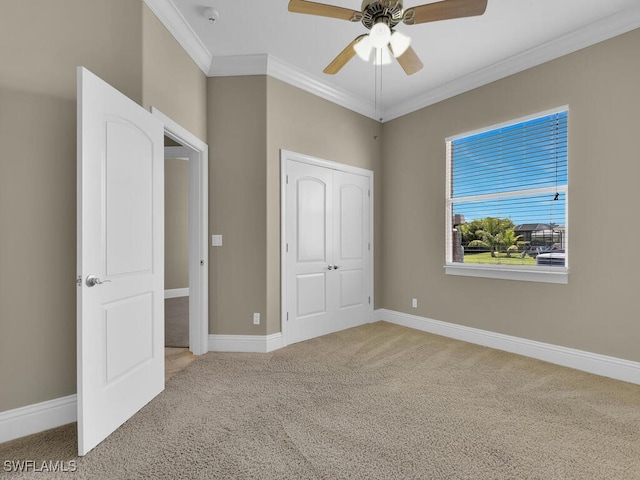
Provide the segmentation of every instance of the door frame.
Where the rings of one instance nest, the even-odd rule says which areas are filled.
[[[370,267],[369,289],[371,295],[370,317],[367,322],[373,321],[374,289],[374,176],[373,171],[323,159],[287,150],[280,149],[280,181],[281,191],[280,195],[281,215],[281,230],[280,235],[281,245],[281,332],[284,346],[289,344],[287,325],[287,274],[288,270],[287,261],[287,164],[289,160],[348,173],[356,174],[368,177],[370,194],[369,199],[369,232],[371,248],[369,257]]]
[[[151,113],[164,123],[164,132],[166,136],[180,144],[189,151],[189,349],[197,356],[208,352],[209,316],[208,307],[208,280],[209,276],[208,247],[208,145],[160,111],[156,107],[151,107]]]

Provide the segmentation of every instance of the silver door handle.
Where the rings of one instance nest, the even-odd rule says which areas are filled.
[[[96,276],[94,275],[90,275],[86,277],[86,282],[85,282],[88,287],[91,287],[105,283],[111,283],[111,280],[102,280]]]
[[[332,265],[328,265],[327,269],[330,270],[332,270],[334,267]]]
[[[333,268],[334,269],[336,270],[340,268],[340,266],[338,265],[334,265]]]

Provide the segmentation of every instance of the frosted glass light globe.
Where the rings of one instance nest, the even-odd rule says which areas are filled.
[[[397,57],[401,56],[409,48],[411,41],[409,37],[405,35],[397,31],[392,34],[390,41],[393,50],[394,56]]]
[[[383,22],[379,22],[372,27],[369,36],[371,42],[375,48],[385,48],[389,44],[391,37],[391,32],[389,27]]]

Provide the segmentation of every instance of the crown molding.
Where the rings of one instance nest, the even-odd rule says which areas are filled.
[[[299,88],[355,112],[372,119],[377,120],[374,106],[372,102],[348,92],[330,85],[314,77],[307,74],[299,69],[270,55],[268,65],[267,74],[275,78]]]
[[[200,40],[171,0],[143,0],[208,77],[256,75],[269,75],[367,117],[377,120],[376,112],[370,102],[356,95],[328,84],[324,81],[307,73],[268,54],[214,57]],[[640,27],[640,7],[633,11],[616,14],[499,62],[431,89],[404,102],[384,107],[386,122],[490,83],[622,34]]]
[[[229,56],[213,57],[208,74],[209,77],[267,75],[277,79],[362,115],[375,119],[375,110],[369,102],[348,92],[332,86],[313,76],[271,55],[265,54]]]
[[[211,64],[212,56],[210,52],[193,30],[184,17],[174,4],[172,0],[142,0],[167,29],[199,68],[207,75]]]
[[[385,108],[385,121],[392,120],[455,96],[566,55],[596,44],[640,27],[640,8],[632,13],[617,14],[567,34],[559,38],[546,43],[499,62],[430,90],[405,102]]]
[[[240,76],[261,75],[265,75],[267,71],[269,55],[265,54],[254,54],[252,55],[222,56],[216,56],[212,58],[211,64],[207,76],[212,77]]]

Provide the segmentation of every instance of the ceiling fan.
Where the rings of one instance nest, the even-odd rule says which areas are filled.
[[[423,69],[423,64],[410,45],[410,38],[394,29],[401,21],[408,25],[481,15],[485,12],[488,0],[443,0],[405,9],[401,0],[363,0],[360,12],[346,8],[304,0],[290,0],[288,10],[293,12],[341,19],[353,22],[361,22],[371,33],[357,36],[323,71],[327,74],[335,74],[350,60],[357,54],[365,61],[369,61],[375,52],[374,64],[390,64],[392,53],[408,76]]]

